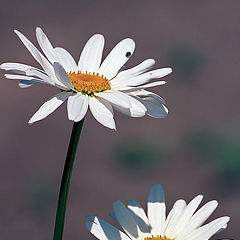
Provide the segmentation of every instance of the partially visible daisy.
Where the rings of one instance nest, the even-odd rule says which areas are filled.
[[[89,107],[95,119],[108,128],[115,129],[115,124],[113,116],[113,109],[132,117],[141,117],[146,114],[152,117],[159,118],[165,118],[168,112],[167,108],[164,106],[165,102],[160,96],[144,89],[165,84],[165,81],[159,81],[146,83],[153,79],[161,78],[172,72],[171,68],[165,68],[149,71],[156,62],[152,59],[148,59],[136,66],[127,70],[123,70],[124,65],[132,55],[135,48],[135,44],[133,40],[129,38],[122,40],[115,46],[102,63],[101,62],[104,45],[104,37],[99,34],[95,34],[89,39],[84,48],[77,64],[69,52],[62,48],[58,47],[53,47],[41,28],[36,28],[36,36],[40,47],[45,56],[21,33],[15,29],[15,32],[26,47],[35,59],[41,66],[43,70],[28,65],[17,63],[3,63],[0,67],[8,72],[5,77],[9,79],[15,79],[20,80],[19,86],[23,88],[31,86],[36,83],[42,83],[52,85],[60,89],[61,92],[47,100],[32,117],[28,123],[33,123],[46,117],[58,108],[64,101],[68,99],[67,103],[68,119],[77,122],[83,119]]]
[[[122,228],[124,230],[121,231],[96,216],[88,216],[89,220],[86,224],[87,229],[100,240],[180,240],[208,240],[216,233],[226,227],[229,220],[227,216],[218,218],[202,226],[202,225],[214,211],[218,205],[217,201],[214,200],[207,203],[197,211],[196,211],[204,196],[200,195],[196,197],[188,204],[182,199],[176,201],[172,209],[166,217],[166,208],[164,196],[164,192],[161,185],[153,185],[149,193],[147,206],[148,210],[146,216],[145,212],[139,202],[135,201],[129,201],[127,207],[120,201],[113,202],[113,208],[114,212],[113,217]]]

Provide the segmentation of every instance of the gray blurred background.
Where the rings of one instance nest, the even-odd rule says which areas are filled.
[[[207,1],[141,1],[137,0],[105,1],[90,0],[86,1],[59,1],[1,0],[0,17],[0,62],[19,62],[39,67],[27,50],[13,32],[14,28],[20,30],[36,45],[35,27],[41,26],[55,47],[60,45],[70,51],[77,61],[86,41],[93,33],[103,33],[106,41],[104,56],[123,38],[130,37],[136,41],[136,50],[126,67],[131,67],[148,58],[153,58],[157,60],[155,68],[172,67],[174,73],[164,78],[168,83],[163,86],[151,89],[167,100],[169,115],[166,119],[160,120],[147,117],[135,119],[116,113],[117,132],[107,129],[94,120],[91,114],[87,115],[81,138],[72,178],[65,226],[64,239],[95,239],[84,227],[85,215],[95,214],[112,223],[108,213],[112,211],[111,205],[114,200],[120,199],[125,202],[135,198],[145,205],[150,186],[158,182],[165,188],[168,212],[175,200],[182,198],[189,201],[198,194],[204,194],[204,203],[215,198],[221,204],[210,219],[227,214],[232,218],[227,230],[217,235],[214,239],[226,237],[239,239],[240,193],[240,124],[239,101],[240,77],[240,58],[239,45],[240,41],[239,14],[240,2],[219,0]],[[4,79],[2,71],[0,78],[0,190],[0,231],[1,239],[24,239],[47,240],[52,238],[59,184],[72,125],[67,117],[65,104],[47,118],[31,126],[26,123],[42,103],[59,90],[43,85],[36,85],[28,89],[19,89],[17,81]]]

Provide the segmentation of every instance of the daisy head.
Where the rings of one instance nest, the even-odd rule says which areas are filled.
[[[104,37],[100,34],[95,34],[89,39],[84,47],[77,64],[69,52],[63,48],[59,47],[53,47],[51,43],[40,27],[36,29],[36,34],[37,40],[42,52],[37,49],[23,34],[16,30],[15,32],[36,61],[41,65],[42,69],[19,63],[3,63],[0,67],[8,72],[5,75],[6,78],[20,80],[19,86],[23,88],[29,87],[37,83],[42,83],[51,85],[59,88],[61,92],[47,100],[30,119],[28,123],[33,123],[46,117],[58,108],[63,102],[67,100],[68,119],[77,122],[83,119],[89,107],[96,120],[108,128],[116,129],[113,114],[113,109],[132,117],[141,117],[147,114],[152,117],[159,118],[165,118],[168,112],[165,106],[165,102],[161,97],[154,93],[146,90],[148,88],[165,84],[165,81],[161,81],[149,82],[149,81],[163,77],[172,72],[171,68],[165,68],[148,71],[154,66],[155,62],[153,59],[147,59],[135,67],[125,70],[124,65],[132,55],[136,46],[132,39],[127,38],[119,42],[102,62],[102,56],[104,45]]]
[[[214,200],[207,203],[197,210],[203,198],[202,194],[197,196],[187,204],[184,200],[181,199],[176,201],[168,215],[166,215],[166,208],[163,188],[157,184],[152,186],[148,195],[147,210],[147,215],[138,201],[129,201],[127,208],[120,200],[113,203],[114,214],[110,214],[123,230],[119,230],[96,216],[88,216],[89,220],[86,222],[86,226],[89,231],[100,240],[208,240],[217,232],[226,228],[229,218],[228,216],[218,218],[204,225],[202,225],[209,217],[217,207],[218,203]]]

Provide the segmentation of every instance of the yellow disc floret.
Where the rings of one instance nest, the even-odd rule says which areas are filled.
[[[101,92],[106,90],[110,90],[111,88],[110,84],[107,78],[102,75],[101,77],[99,74],[100,73],[91,73],[85,72],[87,73],[83,73],[80,71],[76,72],[70,72],[69,71],[68,76],[73,86],[76,90],[85,94],[92,95],[96,92]]]
[[[144,240],[173,240],[165,236],[161,236],[157,235],[156,237],[154,236],[144,238]]]

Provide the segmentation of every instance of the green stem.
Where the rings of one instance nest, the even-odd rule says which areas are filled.
[[[53,240],[62,240],[63,231],[64,227],[64,223],[66,207],[68,193],[69,185],[71,177],[72,170],[78,144],[82,128],[84,122],[84,118],[79,122],[75,122],[73,126],[71,137],[65,162],[62,178],[60,190],[59,194],[57,211],[56,216],[54,234]]]

